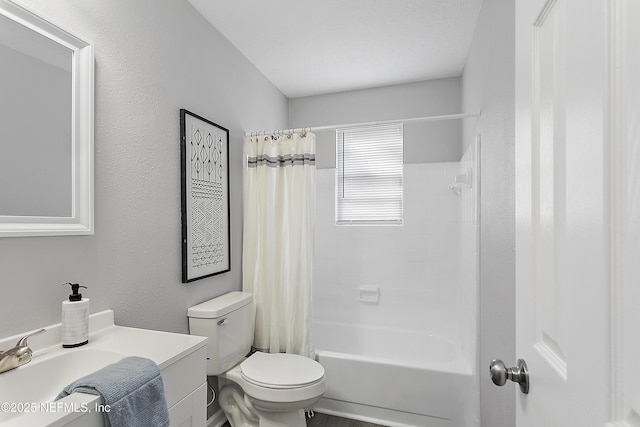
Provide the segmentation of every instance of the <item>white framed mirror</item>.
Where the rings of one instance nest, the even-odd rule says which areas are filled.
[[[76,36],[9,0],[0,0],[0,118],[0,237],[25,236],[84,235],[94,233],[93,206],[94,181],[93,174],[94,92],[94,57],[92,44]]]

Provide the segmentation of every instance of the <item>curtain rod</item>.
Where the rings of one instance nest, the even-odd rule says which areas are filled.
[[[460,119],[478,117],[480,116],[480,112],[476,113],[464,113],[444,115],[434,116],[428,116],[404,119],[364,122],[345,124],[311,127],[284,129],[271,131],[245,132],[245,136],[262,135],[285,134],[308,132],[320,131],[363,126],[370,126],[397,123],[408,123],[445,120]]]

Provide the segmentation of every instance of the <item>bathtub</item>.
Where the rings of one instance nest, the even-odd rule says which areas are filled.
[[[327,391],[315,407],[315,411],[391,426],[450,427],[474,427],[478,425],[473,402],[475,395],[471,366],[462,353],[460,346],[440,337],[395,329],[367,327],[323,321],[314,321],[314,337],[317,359],[326,370]]]

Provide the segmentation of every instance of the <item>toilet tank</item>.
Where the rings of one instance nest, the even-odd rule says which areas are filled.
[[[189,328],[190,334],[208,337],[207,352],[207,375],[216,376],[225,372],[242,360],[250,351],[253,338],[253,317],[252,294],[234,291],[204,302],[188,309]]]

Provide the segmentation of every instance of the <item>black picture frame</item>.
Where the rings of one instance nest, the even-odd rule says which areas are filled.
[[[186,283],[231,271],[229,182],[229,130],[207,119],[184,109],[180,109],[181,179],[182,270],[182,282]]]

